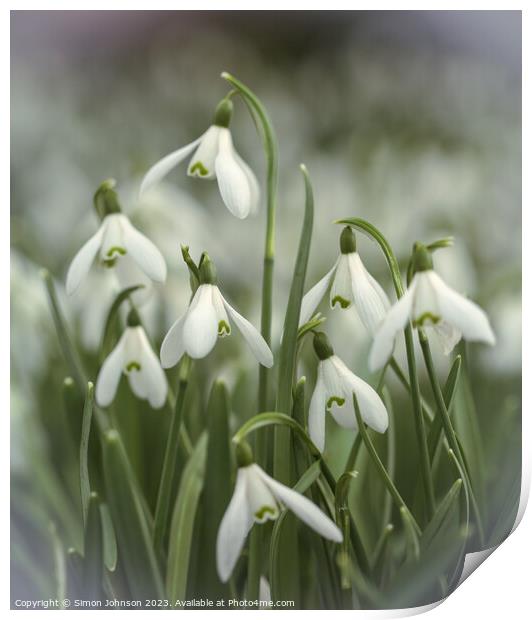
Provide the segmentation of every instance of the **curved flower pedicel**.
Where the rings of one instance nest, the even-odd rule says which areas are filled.
[[[132,268],[136,267],[150,279],[156,282],[164,282],[166,278],[166,265],[162,255],[156,246],[133,226],[126,215],[122,214],[116,194],[111,183],[104,183],[96,193],[102,200],[98,203],[101,208],[102,223],[96,234],[87,241],[78,252],[72,262],[67,273],[66,286],[67,294],[71,295],[76,291],[89,271],[98,252],[102,262],[109,267],[114,267],[123,260],[130,261],[134,264],[125,267],[130,275]]]
[[[205,179],[217,179],[221,196],[225,205],[234,216],[243,219],[258,209],[260,195],[258,181],[249,166],[243,161],[234,148],[231,133],[228,128],[231,120],[233,105],[229,99],[223,99],[216,109],[213,123],[205,133],[193,142],[167,155],[153,166],[146,174],[141,184],[140,193],[145,192],[148,188],[157,183],[182,161],[194,152],[189,164],[187,172],[189,176]]]
[[[284,505],[293,512],[306,524],[326,539],[339,543],[343,540],[341,530],[315,504],[301,494],[278,482],[268,475],[254,462],[249,446],[245,443],[237,445],[237,459],[238,469],[234,492],[218,530],[216,551],[217,571],[222,582],[227,582],[242,550],[246,538],[254,523],[264,523],[268,520],[274,520],[279,516],[280,508]]]
[[[97,378],[95,394],[97,403],[103,407],[109,406],[115,397],[122,373],[127,376],[131,390],[137,397],[148,401],[153,408],[161,408],[166,400],[168,387],[164,372],[149,342],[136,311],[132,310],[128,316],[126,329],[116,346],[104,362]]]
[[[462,337],[467,340],[484,342],[491,345],[495,345],[495,337],[486,314],[479,306],[450,288],[433,269],[433,265],[429,250],[421,244],[415,244],[413,260],[414,276],[406,292],[391,309],[377,332],[370,352],[369,365],[373,371],[384,365],[392,354],[396,335],[404,329],[409,320],[417,327],[433,329],[440,341],[445,354],[449,354]]]
[[[302,301],[299,325],[307,323],[327,291],[332,281],[330,293],[330,304],[333,309],[338,303],[342,309],[347,309],[353,304],[362,322],[370,334],[374,334],[387,312],[390,306],[388,298],[379,283],[369,274],[356,250],[356,238],[351,228],[347,226],[343,230],[340,237],[340,246],[341,254],[332,268],[317,284],[306,293]]]
[[[257,330],[225,300],[216,284],[217,279],[214,265],[207,254],[204,254],[200,265],[200,283],[185,314],[176,320],[168,332],[161,346],[160,357],[163,368],[173,367],[185,353],[196,359],[206,357],[215,346],[218,336],[223,337],[231,334],[230,317],[240,331],[257,360],[264,366],[269,367],[273,366],[273,355],[265,340]]]
[[[314,337],[314,349],[319,359],[317,382],[310,402],[308,426],[310,437],[321,452],[325,445],[325,415],[328,410],[337,423],[344,428],[353,429],[357,428],[353,399],[353,394],[356,396],[362,419],[372,428],[380,433],[384,433],[388,427],[388,413],[380,397],[372,387],[349,370],[342,360],[335,355],[326,335],[322,332],[317,332]]]

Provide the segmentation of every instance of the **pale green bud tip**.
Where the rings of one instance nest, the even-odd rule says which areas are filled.
[[[90,500],[97,501],[99,500],[99,496],[97,492],[92,491],[90,494]]]
[[[315,352],[320,361],[324,361],[334,355],[334,351],[328,339],[328,338],[324,332],[315,332],[314,337],[313,344]]]
[[[215,265],[206,252],[204,252],[201,259],[199,267],[200,279],[201,284],[216,284],[217,280],[217,275]]]
[[[221,127],[228,128],[230,124],[233,112],[233,104],[230,99],[224,98],[218,105],[215,111],[213,123],[217,126]]]
[[[130,327],[136,327],[142,324],[141,323],[140,317],[136,309],[131,309],[127,317],[127,326]]]
[[[102,219],[110,214],[117,213],[121,213],[121,208],[119,203],[117,194],[115,190],[116,182],[114,179],[107,179],[100,184],[94,195],[94,206],[100,218]]]
[[[346,226],[342,231],[340,238],[340,250],[342,254],[350,254],[356,252],[356,238],[354,233],[350,226]]]
[[[244,440],[237,443],[235,448],[236,460],[238,468],[250,466],[254,461],[252,450],[248,442]]]
[[[413,269],[414,273],[425,271],[433,269],[433,263],[431,255],[429,251],[426,246],[416,241],[413,248],[413,255],[412,259],[413,263]]]
[[[72,388],[74,385],[74,381],[72,377],[66,377],[63,382],[63,386],[66,388]]]

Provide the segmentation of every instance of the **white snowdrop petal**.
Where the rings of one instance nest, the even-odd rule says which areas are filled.
[[[246,473],[242,467],[237,473],[235,488],[231,500],[223,517],[218,531],[216,549],[216,555],[217,571],[221,581],[225,583],[229,579],[244,545],[245,539],[252,525],[253,521],[246,497]]]
[[[223,337],[231,334],[231,329],[230,324],[225,307],[224,300],[217,286],[213,286],[212,292],[212,296],[214,308],[217,316],[218,334],[221,337]]]
[[[330,304],[332,309],[338,304],[341,308],[345,309],[351,306],[353,299],[348,255],[342,253],[338,262],[331,289],[330,296]]]
[[[83,245],[74,258],[68,270],[66,281],[66,291],[68,295],[72,295],[79,287],[82,281],[87,275],[102,242],[104,231],[104,225],[102,224],[97,232]]]
[[[252,215],[256,215],[259,209],[260,195],[260,189],[258,181],[255,174],[245,161],[240,156],[234,149],[233,153],[245,174],[247,178],[250,190],[251,199],[250,206],[250,212]]]
[[[186,316],[186,313],[176,320],[170,328],[163,341],[160,352],[160,360],[163,368],[170,368],[176,365],[181,358],[185,351],[183,336],[183,327]]]
[[[148,389],[148,385],[147,376],[144,368],[141,368],[141,370],[132,370],[126,374],[128,379],[131,390],[136,397],[143,400],[147,399]]]
[[[187,172],[189,176],[207,179],[211,179],[215,178],[215,162],[218,152],[219,137],[221,128],[214,125],[212,125],[204,134],[197,149],[190,160]]]
[[[416,283],[414,278],[411,285],[405,293],[391,308],[375,334],[369,357],[369,366],[370,370],[374,371],[384,366],[387,361],[392,354],[396,335],[403,330],[409,320],[411,312],[414,296]]]
[[[154,243],[137,230],[124,215],[124,219],[122,223],[124,234],[124,242],[127,251],[139,267],[148,277],[157,282],[164,282],[166,278],[166,263],[161,253]]]
[[[246,218],[250,214],[252,197],[251,190],[246,173],[243,169],[239,161],[235,156],[231,135],[228,129],[222,129],[220,133],[219,152],[215,162],[215,169],[220,192],[225,205],[233,215],[240,219]]]
[[[346,395],[351,395],[355,393],[360,410],[361,416],[366,423],[377,432],[383,433],[387,430],[389,422],[388,413],[385,406],[377,392],[368,384],[349,370],[342,361],[336,358],[335,363],[344,383],[344,388]]]
[[[390,307],[390,304],[387,297],[379,283],[369,274],[362,262],[358,253],[349,253],[349,266],[353,299],[356,310],[362,322],[370,334],[374,334],[381,323],[384,319]]]
[[[325,386],[328,398],[343,398],[344,387],[341,378],[334,361],[338,357],[333,355],[327,359],[320,362],[321,371]]]
[[[192,152],[199,144],[203,136],[189,144],[171,153],[164,157],[151,167],[143,178],[140,189],[140,196],[151,187],[157,183]]]
[[[246,341],[257,361],[264,366],[269,368],[273,366],[273,355],[265,340],[255,327],[246,319],[241,315],[222,297],[223,302],[227,311],[237,327]]]
[[[204,284],[198,288],[184,321],[183,330],[183,343],[185,351],[193,358],[198,359],[202,358],[209,354],[215,345],[217,340],[218,323],[216,314],[212,299],[212,293],[213,285]]]
[[[445,321],[441,321],[430,327],[436,336],[445,355],[449,355],[461,339],[462,335],[460,331]]]
[[[495,345],[495,336],[489,322],[487,315],[478,305],[464,297],[449,287],[435,272],[431,271],[429,276],[436,294],[440,313],[443,320],[456,327],[462,334],[466,340],[481,341],[491,345]]]
[[[311,399],[309,407],[308,428],[310,437],[318,449],[323,452],[325,445],[325,412],[327,400],[327,394],[320,362],[318,369],[318,375],[315,387]]]
[[[255,522],[259,523],[263,523],[269,520],[274,520],[279,516],[279,511],[276,500],[269,488],[258,474],[254,465],[244,468],[247,478],[247,502],[252,515]]]
[[[105,217],[102,224],[103,232],[103,237],[100,250],[100,256],[102,261],[106,261],[118,258],[124,255],[127,251],[124,244],[123,225],[123,220],[127,221],[127,217],[118,213],[113,213]]]
[[[114,273],[118,282],[119,288],[121,291],[134,286],[142,285],[142,287],[132,293],[130,296],[133,302],[136,306],[140,306],[146,303],[153,296],[153,287],[152,280],[140,269],[132,258],[127,254],[118,260],[112,270]]]
[[[302,521],[319,534],[329,540],[340,543],[343,539],[342,533],[336,524],[328,517],[312,502],[308,498],[278,482],[266,474],[261,468],[256,465],[252,465],[255,469],[258,475],[260,475],[275,496]]]
[[[305,294],[302,300],[300,315],[299,326],[300,327],[309,321],[325,294],[329,286],[332,277],[337,267],[339,258],[329,272],[315,285]]]
[[[441,314],[437,294],[431,276],[434,272],[430,270],[426,270],[415,274],[416,286],[414,300],[412,310],[412,320],[422,325],[431,326],[441,319]]]
[[[165,374],[156,355],[153,350],[143,329],[142,331],[141,338],[141,348],[142,350],[140,363],[141,365],[141,372],[144,376],[147,387],[146,396],[150,404],[154,409],[158,409],[162,407],[166,400],[168,387]]]
[[[334,400],[331,404],[329,411],[336,423],[345,428],[353,430],[358,428],[357,424],[353,401],[351,394],[346,394],[344,404],[340,406]]]
[[[103,407],[107,407],[113,400],[115,396],[123,369],[124,359],[124,350],[126,345],[128,334],[128,329],[123,334],[116,346],[104,362],[99,372],[96,383],[95,396],[97,404]]]

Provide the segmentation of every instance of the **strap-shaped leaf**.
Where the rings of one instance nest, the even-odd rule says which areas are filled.
[[[195,524],[197,516],[197,509],[204,481],[204,477],[207,443],[207,435],[204,433],[197,442],[193,452],[183,472],[177,498],[175,504],[171,523],[168,553],[166,584],[167,595],[172,603],[186,599],[190,565],[190,555]]]
[[[82,425],[79,460],[80,474],[80,489],[83,521],[86,525],[89,506],[91,490],[89,478],[88,453],[93,408],[94,392],[94,387],[92,382],[88,382],[82,419]]]
[[[115,429],[105,433],[103,444],[103,465],[106,493],[118,543],[118,552],[132,596],[136,598],[164,598],[163,583],[152,542],[152,526],[146,504],[132,470],[119,435]]]
[[[102,599],[103,595],[103,533],[100,512],[100,501],[97,493],[91,493],[89,497],[89,501],[86,519],[84,543],[83,578],[83,594],[87,599],[97,601]]]
[[[100,513],[103,538],[103,546],[104,562],[105,566],[109,571],[114,572],[117,564],[117,545],[115,532],[108,506],[104,501],[100,505]]]

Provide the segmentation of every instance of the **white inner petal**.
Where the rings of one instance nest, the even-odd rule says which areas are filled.
[[[351,278],[348,255],[342,253],[339,260],[331,289],[330,298],[331,307],[333,308],[338,304],[343,309],[350,307],[353,301]]]
[[[105,225],[104,235],[100,251],[100,256],[103,261],[110,261],[126,254],[126,249],[124,244],[122,224],[120,214],[112,214],[107,216],[104,221]]]
[[[253,467],[246,468],[247,482],[247,500],[256,523],[263,523],[268,520],[274,520],[278,517],[279,509],[276,501],[272,493],[265,483],[256,473]]]
[[[194,177],[206,179],[211,179],[215,178],[215,161],[218,154],[219,146],[220,127],[212,125],[204,135],[199,145],[191,159],[188,167],[187,174]]]

